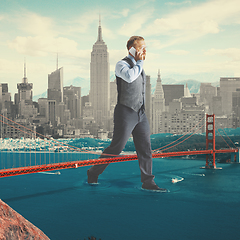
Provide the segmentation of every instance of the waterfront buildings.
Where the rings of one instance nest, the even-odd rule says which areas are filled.
[[[204,124],[205,112],[204,107],[198,106],[196,102],[196,98],[190,97],[188,98],[174,99],[173,101],[169,103],[169,111],[167,112],[163,112],[162,116],[161,127],[162,132],[167,133],[180,134],[184,134],[192,132],[194,127],[194,131],[198,131],[198,133],[201,133],[205,131],[205,127],[202,127],[202,124]],[[202,120],[203,120],[201,124],[197,124]]]

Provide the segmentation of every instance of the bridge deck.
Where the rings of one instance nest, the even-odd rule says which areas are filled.
[[[112,158],[106,158],[96,159],[84,160],[67,162],[48,164],[32,166],[23,167],[6,169],[0,170],[0,178],[2,177],[6,177],[19,175],[28,174],[47,171],[51,171],[64,169],[75,168],[93,165],[110,163],[137,160],[137,155],[125,155],[120,157]],[[178,156],[195,155],[204,154],[212,154],[214,150],[198,150],[196,151],[185,151],[177,152],[157,153],[152,155],[154,159],[155,158],[169,157]],[[219,150],[215,150],[215,153],[221,153],[238,152],[238,149],[223,149]]]

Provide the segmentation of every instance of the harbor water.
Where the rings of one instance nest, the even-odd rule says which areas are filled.
[[[84,240],[91,236],[104,240],[145,240],[158,239],[169,240],[197,240],[208,239],[227,240],[236,239],[239,234],[240,214],[240,164],[217,164],[222,170],[206,169],[199,169],[205,165],[204,158],[200,160],[186,159],[153,159],[153,171],[156,183],[160,186],[168,189],[169,193],[160,193],[141,190],[140,173],[137,161],[114,163],[110,164],[99,179],[99,185],[87,185],[87,167],[59,171],[60,175],[49,172],[2,178],[0,180],[0,198],[31,222],[38,227],[52,240]],[[19,157],[16,152],[13,161],[17,161]],[[3,162],[3,154],[0,161]],[[44,160],[44,155],[40,158]]]

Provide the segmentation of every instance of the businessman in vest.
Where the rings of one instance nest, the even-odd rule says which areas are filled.
[[[167,189],[159,188],[154,181],[154,175],[152,175],[152,153],[151,148],[149,123],[145,114],[145,96],[146,76],[143,69],[143,66],[146,54],[146,45],[143,37],[137,36],[132,36],[127,43],[127,48],[129,52],[129,55],[117,63],[115,71],[117,83],[118,99],[114,112],[114,129],[112,141],[109,147],[104,150],[100,158],[114,157],[120,154],[124,148],[131,134],[132,134],[134,143],[138,158],[141,175],[142,188],[147,190],[164,191]],[[95,165],[87,171],[88,179],[88,183],[97,183],[99,175],[104,171],[108,164],[102,164],[100,165]]]

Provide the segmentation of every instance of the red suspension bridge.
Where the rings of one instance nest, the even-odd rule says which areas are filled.
[[[81,148],[75,147],[56,139],[48,138],[36,132],[32,129],[28,128],[17,123],[0,114],[1,120],[0,119],[1,131],[4,131],[4,126],[9,128],[13,131],[19,132],[34,139],[31,141],[24,138],[22,141],[26,144],[19,150],[14,144],[9,148],[5,149],[6,141],[2,140],[1,147],[0,164],[0,177],[4,177],[48,171],[52,171],[93,165],[110,163],[128,161],[137,160],[137,155],[129,155],[107,156],[104,158],[98,158],[99,152],[87,151],[85,147]],[[165,146],[154,150],[152,156],[154,158],[170,157],[192,155],[206,155],[206,163],[204,168],[210,168],[217,169],[216,162],[216,153],[231,153],[232,159],[235,161],[239,161],[239,151],[234,144],[234,148],[229,147],[228,149],[216,149],[215,146],[215,115],[208,115],[199,121],[187,134],[183,135],[176,140]],[[175,151],[171,152],[168,150],[182,143],[198,132],[203,126],[206,126],[206,150],[184,151]],[[70,159],[70,154],[74,154],[74,158]],[[23,159],[19,156],[24,156]],[[192,133],[188,136],[187,136],[190,132]],[[201,126],[199,124],[203,122]]]

